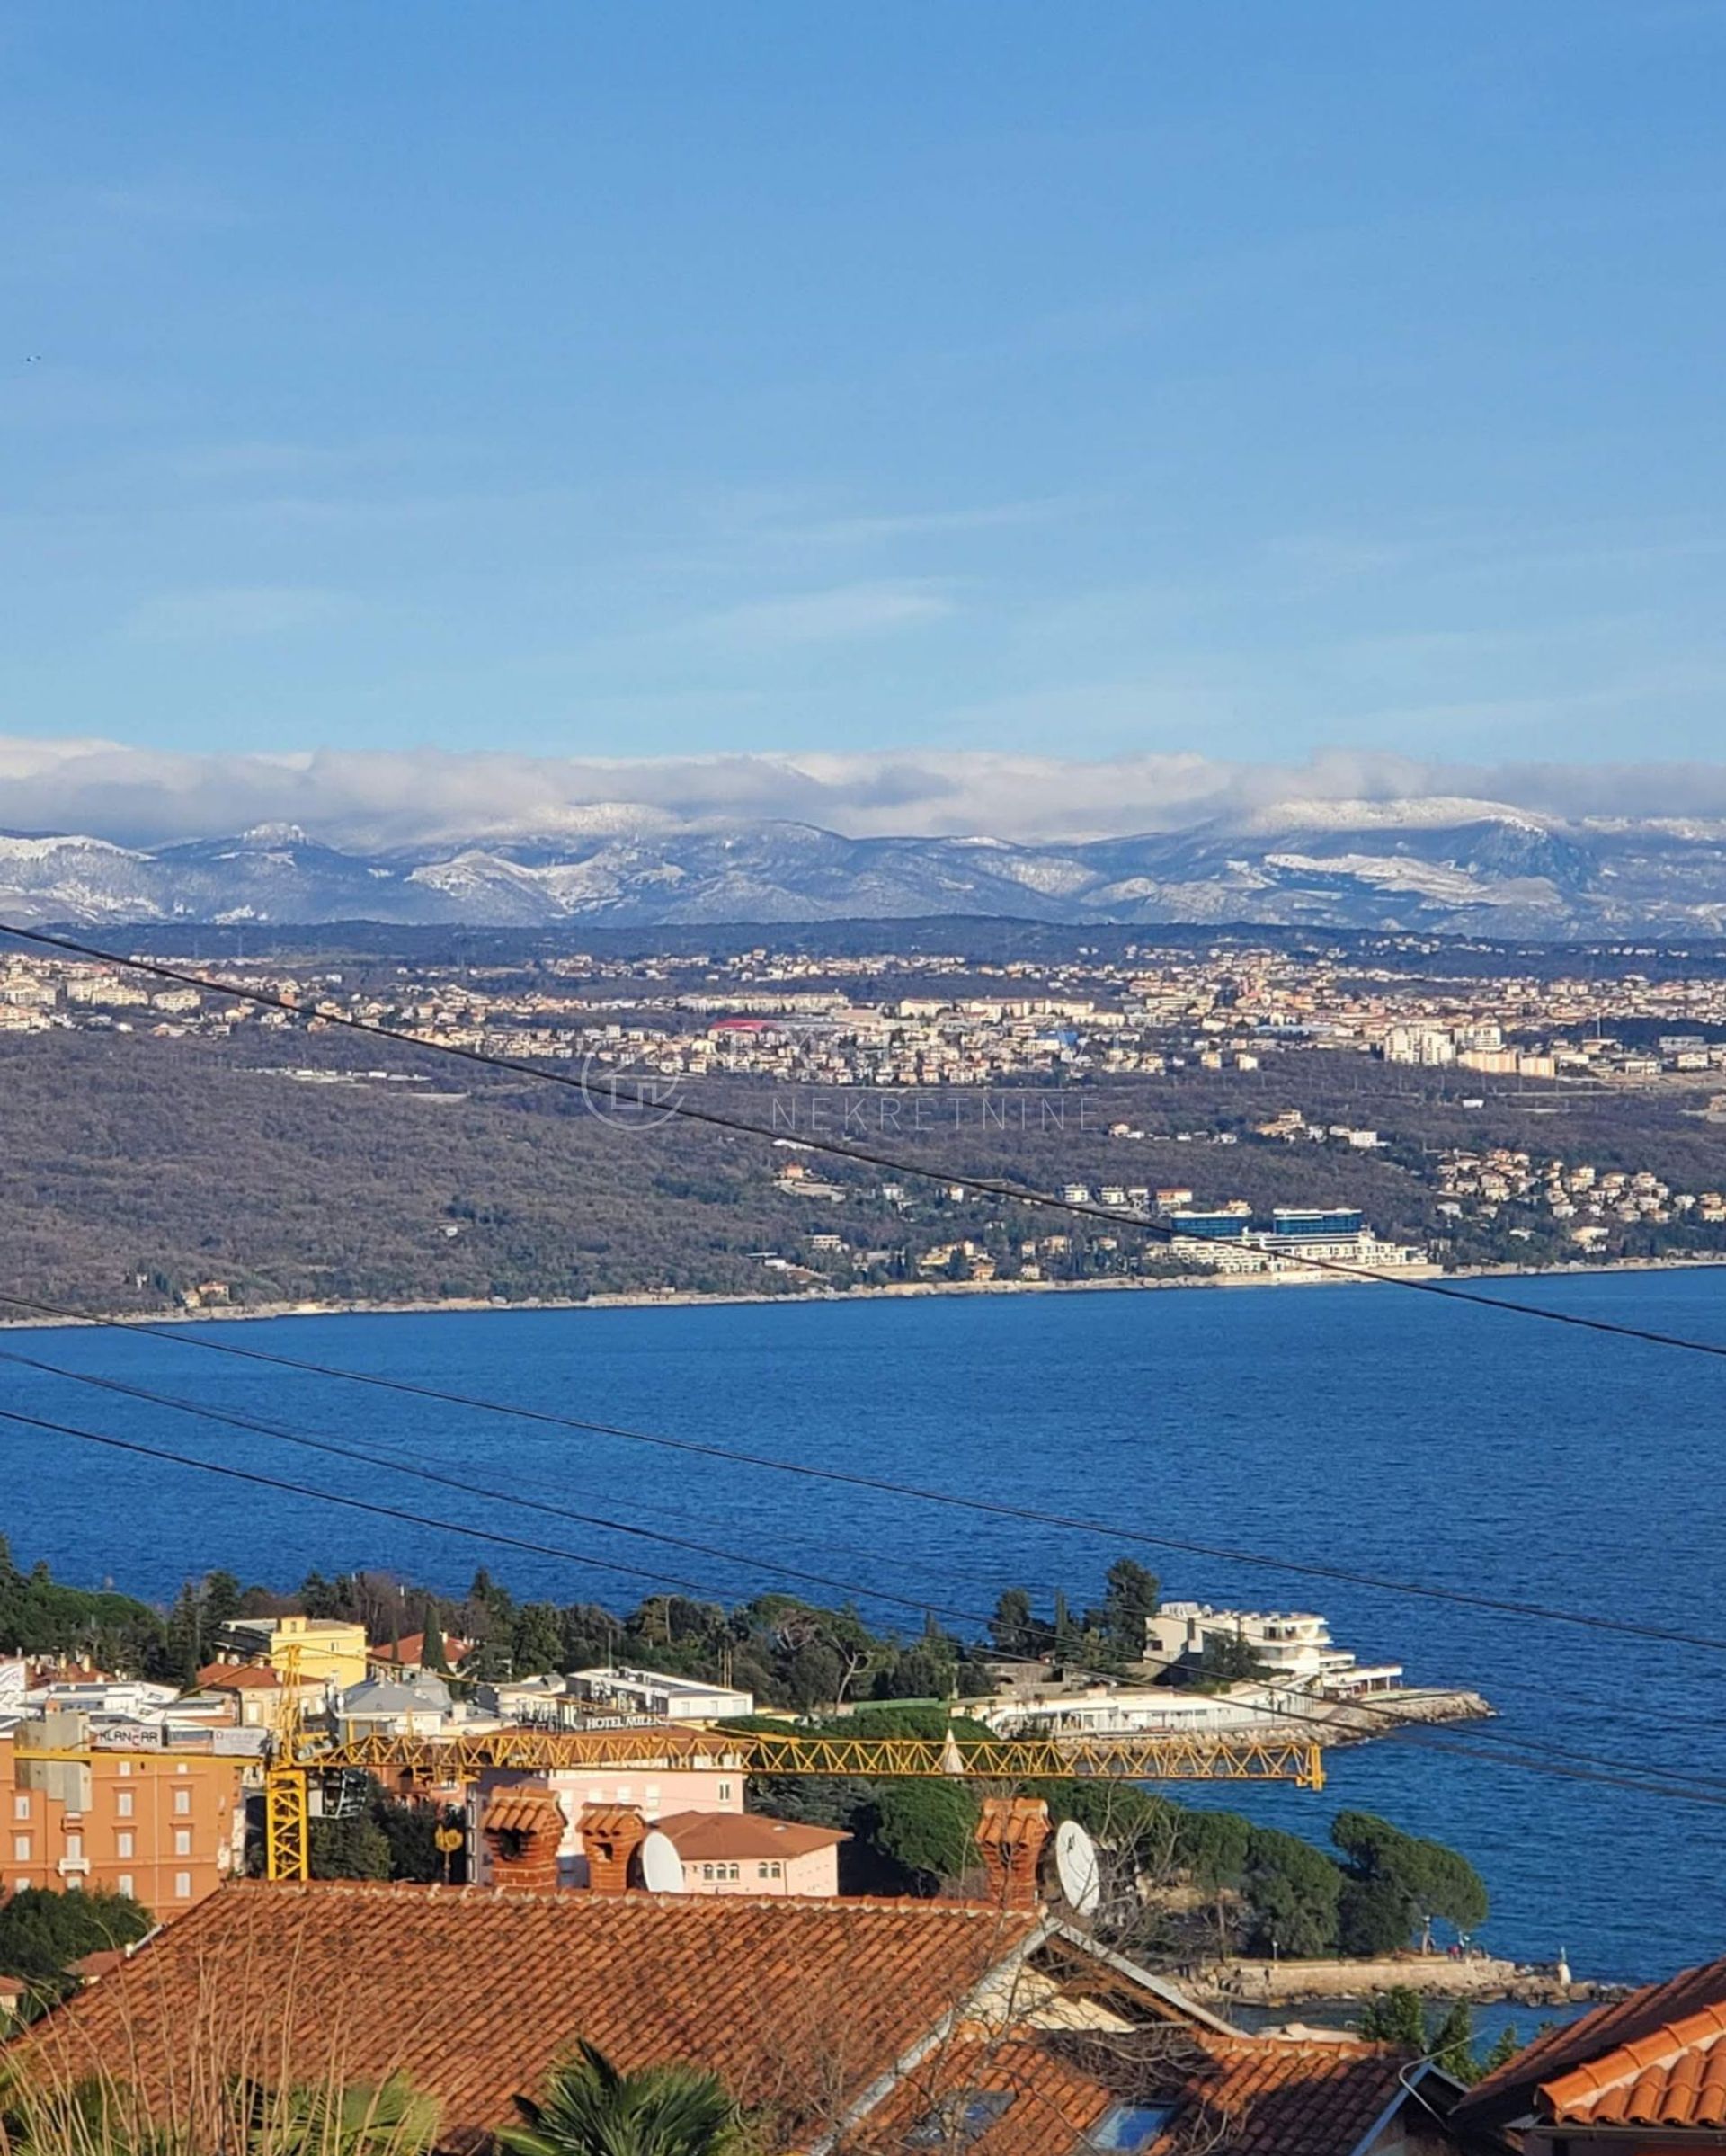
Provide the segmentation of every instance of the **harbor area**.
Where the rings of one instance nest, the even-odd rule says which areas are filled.
[[[1463,1687],[1410,1683],[1401,1662],[1367,1662],[1334,1642],[1326,1617],[1312,1611],[1247,1611],[1173,1599],[1146,1617],[1144,1656],[1118,1673],[1076,1667],[1054,1658],[991,1664],[994,1697],[967,1705],[967,1712],[1001,1736],[1085,1739],[1117,1734],[1217,1737],[1301,1732],[1328,1744],[1354,1743],[1394,1733],[1401,1726],[1487,1718],[1495,1711],[1481,1692]]]

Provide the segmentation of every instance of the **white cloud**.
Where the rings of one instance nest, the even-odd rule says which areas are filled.
[[[911,539],[1042,525],[1064,519],[1090,505],[1086,497],[1054,496],[977,506],[833,518],[824,522],[812,522],[787,535],[805,543],[867,546]]]
[[[96,740],[53,741],[0,736],[0,829],[82,833],[138,844],[226,833],[264,821],[294,821],[330,843],[369,849],[575,831],[595,823],[723,823],[778,818],[814,823],[854,835],[983,833],[1027,840],[1126,834],[1250,816],[1284,801],[1380,801],[1433,795],[1494,800],[1551,815],[1726,816],[1726,764],[1478,766],[1332,748],[1295,765],[1233,763],[1193,753],[1087,761],[987,752],[898,750],[869,754],[739,755],[650,759],[565,759],[495,753],[305,752],[275,755],[184,755]]]
[[[126,624],[129,635],[153,642],[201,642],[275,636],[334,621],[354,611],[354,602],[342,593],[315,587],[252,585],[218,587],[156,594],[132,609]]]
[[[695,625],[697,633],[728,646],[757,653],[823,642],[852,639],[922,625],[951,615],[955,606],[940,589],[927,582],[859,582],[829,589],[749,602],[708,615]]]

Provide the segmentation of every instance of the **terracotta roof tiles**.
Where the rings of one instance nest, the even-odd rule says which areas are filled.
[[[937,2156],[1080,2156],[1118,2104],[1167,2109],[1168,2116],[1138,2156],[1174,2156],[1195,2146],[1215,2147],[1232,2156],[1336,2156],[1353,2150],[1401,2094],[1406,2059],[1395,2050],[1358,2041],[1293,2042],[1266,2037],[1220,2038],[1202,2029],[1163,2029],[1126,2038],[1113,2059],[1110,2042],[1031,2032],[1009,2042],[975,2041],[947,2047],[913,2072],[853,2139],[872,2153],[895,2156],[947,2129]],[[989,2097],[1006,2100],[998,2115],[973,2131],[963,2128],[961,2107]]]
[[[1194,2072],[1169,2131],[1152,2143],[1144,2156],[1174,2156],[1199,2126],[1225,2133],[1228,2156],[1331,2156],[1356,2148],[1373,2124],[1398,2098],[1407,2061],[1402,2053],[1375,2045],[1221,2039],[1206,2036],[1200,2042],[1208,2064]]]
[[[557,1800],[549,1789],[533,1783],[502,1786],[490,1796],[481,1821],[482,1831],[512,1833],[547,1832],[561,1839],[566,1822]]]
[[[1636,2125],[1718,2128],[1726,2124],[1726,2010],[1712,2006],[1539,2084],[1542,2114],[1556,2123],[1598,2125]]]
[[[280,1688],[285,1682],[280,1672],[265,1665],[237,1663],[218,1663],[205,1666],[197,1672],[195,1685],[200,1689],[271,1689]]]
[[[761,1814],[689,1811],[661,1817],[654,1825],[672,1840],[683,1861],[789,1858],[833,1847],[852,1838],[842,1831],[778,1820]]]
[[[304,1886],[229,1885],[168,1928],[123,1969],[30,2031],[18,2048],[76,2078],[120,2057],[147,2099],[161,2111],[182,2098],[187,2073],[376,2080],[399,2070],[441,2102],[444,2142],[467,2145],[512,2116],[512,2098],[538,2090],[551,2064],[585,2036],[627,2070],[673,2058],[717,2071],[741,2102],[824,2108],[873,2083],[987,1973],[1037,1936],[1038,1919],[965,1903],[527,1893],[330,1883]],[[426,2000],[460,2000],[458,2011],[424,2012]]]
[[[1552,2123],[1726,2127],[1726,1959],[1689,1970],[1660,1984],[1649,1986],[1546,2035],[1479,2084],[1465,2098],[1458,2115],[1472,2123],[1495,2126],[1530,2115]]]

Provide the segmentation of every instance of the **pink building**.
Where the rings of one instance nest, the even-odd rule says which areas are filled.
[[[481,1885],[494,1884],[492,1857],[478,1825],[497,1790],[527,1785],[551,1792],[566,1822],[558,1850],[560,1882],[566,1886],[586,1884],[586,1863],[577,1821],[586,1806],[633,1807],[651,1826],[669,1814],[742,1814],[745,1784],[742,1773],[732,1769],[667,1768],[534,1772],[487,1768],[467,1791],[469,1878]]]
[[[690,1811],[660,1817],[657,1827],[672,1843],[682,1864],[686,1893],[710,1895],[776,1895],[831,1898],[838,1894],[838,1846],[851,1838],[841,1831],[778,1820],[765,1815]]]

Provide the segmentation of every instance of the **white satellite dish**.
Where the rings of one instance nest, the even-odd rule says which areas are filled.
[[[655,1893],[680,1893],[685,1891],[685,1882],[681,1860],[672,1840],[661,1831],[650,1831],[640,1846],[640,1859],[644,1884],[648,1892]]]
[[[1089,1916],[1096,1912],[1100,1898],[1100,1870],[1097,1848],[1091,1837],[1076,1821],[1063,1821],[1056,1830],[1054,1844],[1056,1875],[1063,1898],[1076,1915]]]

